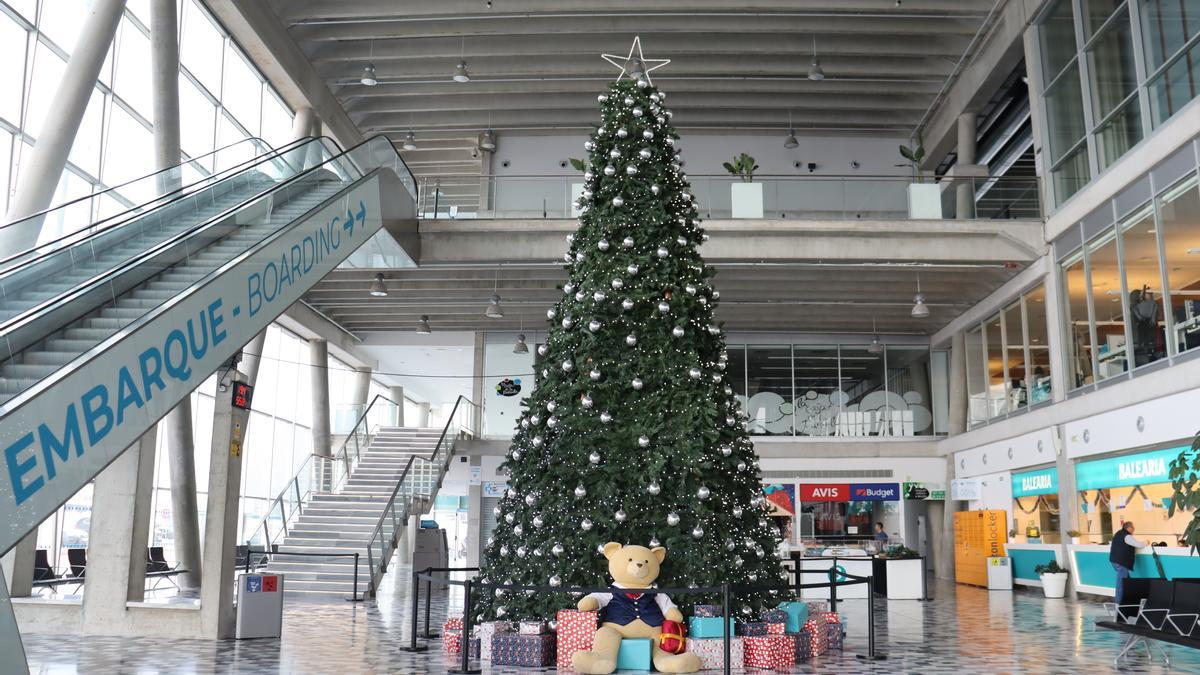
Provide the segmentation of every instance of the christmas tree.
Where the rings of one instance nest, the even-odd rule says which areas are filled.
[[[609,541],[668,549],[658,587],[710,587],[728,583],[746,586],[778,585],[785,580],[776,551],[780,536],[767,517],[756,455],[727,377],[723,332],[713,317],[719,295],[709,283],[713,274],[696,249],[705,238],[681,163],[665,94],[652,84],[647,73],[662,64],[642,59],[637,39],[628,58],[604,56],[622,68],[621,77],[599,96],[602,122],[585,144],[588,154],[578,231],[568,237],[563,298],[546,312],[551,324],[545,343],[538,347],[534,391],[527,399],[504,466],[511,486],[496,508],[497,526],[485,552],[480,577],[487,582],[522,585],[608,586],[607,562],[599,549]],[[549,618],[576,599],[566,594],[496,591],[476,597],[481,618]],[[774,593],[737,591],[733,610],[743,617],[756,614]],[[682,608],[719,597],[674,597]]]

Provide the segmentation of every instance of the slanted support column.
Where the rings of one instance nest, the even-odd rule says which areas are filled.
[[[328,345],[326,340],[320,339],[309,339],[310,362],[312,421],[312,438],[313,454],[328,458],[332,453],[332,438],[331,434]],[[333,472],[327,461],[321,473],[320,491],[327,492],[332,489]]]
[[[313,130],[316,119],[313,109],[309,107],[301,107],[296,110],[293,120],[292,135],[292,140],[299,140],[313,135]]]
[[[390,389],[390,397],[397,405],[397,410],[395,416],[395,426],[400,427],[405,426],[405,418],[404,403],[405,399],[404,388],[401,386],[392,386]]]
[[[88,550],[87,582],[82,604],[82,631],[89,634],[122,634],[126,602],[139,602],[144,600],[147,544],[151,514],[151,502],[156,443],[156,434],[153,427],[95,478]]]
[[[358,367],[356,370],[355,385],[352,402],[356,409],[356,417],[360,416],[365,412],[370,396],[370,386],[372,379],[373,370],[369,367]]]
[[[232,407],[231,396],[218,396],[214,403],[214,410],[203,558],[204,562],[203,581],[201,588],[201,637],[212,639],[232,638],[235,630],[234,591],[235,553],[239,538],[239,501],[245,440],[249,411]],[[233,370],[230,375],[231,382],[246,382],[245,375]]]
[[[421,428],[428,428],[430,424],[430,403],[426,402],[418,403],[418,411],[417,426]]]
[[[177,577],[181,595],[195,597],[201,581],[201,559],[194,442],[191,399],[190,394],[168,414],[163,422],[166,431],[171,485],[172,517],[176,557],[186,572]]]
[[[8,581],[7,588],[12,597],[29,597],[32,593],[33,571],[38,531],[34,529],[19,541],[0,561],[0,567]]]
[[[976,114],[972,112],[964,112],[958,118],[957,124],[958,138],[956,166],[967,167],[976,163],[976,143],[977,127]],[[956,185],[956,219],[970,219],[975,217],[975,190],[974,181],[964,176],[963,180]]]
[[[87,8],[82,30],[72,50],[71,57],[41,126],[46,132],[39,137],[22,168],[18,187],[12,198],[5,221],[12,222],[44,210],[51,202],[110,46],[112,42],[125,6],[125,0],[96,0]],[[0,230],[0,254],[14,254],[36,245],[42,224],[40,219],[25,226]]]
[[[4,570],[0,568],[0,672],[20,673],[28,671],[28,667],[19,630],[8,591],[8,584]]]
[[[181,162],[180,142],[179,65],[179,52],[177,4],[175,0],[152,0],[150,8],[151,30],[152,84],[154,120],[155,169],[160,170],[177,165]],[[176,190],[182,185],[180,172],[166,172],[161,174],[158,187],[161,194]]]
[[[245,374],[247,384],[255,386],[265,348],[265,342],[267,334],[267,329],[263,329],[242,348],[242,358],[237,368]]]

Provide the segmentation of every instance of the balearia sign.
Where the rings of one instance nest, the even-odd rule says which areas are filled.
[[[1076,467],[1076,482],[1078,490],[1084,490],[1170,482],[1169,469],[1170,464],[1186,446],[1163,450],[1078,463]]]
[[[1057,469],[1052,467],[1046,469],[1012,474],[1012,489],[1014,497],[1020,497],[1047,494],[1056,494],[1058,490]]]

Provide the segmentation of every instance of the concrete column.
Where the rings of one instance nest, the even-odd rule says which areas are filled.
[[[7,589],[12,597],[29,597],[32,593],[33,572],[37,539],[37,528],[24,537],[5,555],[0,560],[0,567],[8,581]]]
[[[4,571],[0,568],[0,672],[13,673],[21,673],[29,671],[16,619],[8,592],[8,584]]]
[[[474,339],[472,401],[477,405],[470,408],[471,419],[470,428],[475,438],[482,436],[483,416],[483,407],[485,399],[483,394],[486,362],[485,338],[486,334],[482,332],[477,332]]]
[[[235,552],[239,537],[239,502],[245,434],[250,412],[233,407],[230,397],[216,397],[214,409],[203,559],[204,565],[200,613],[201,637],[211,639],[232,638],[235,630],[234,593]],[[245,375],[235,371],[231,375],[234,382],[245,382]]]
[[[467,548],[466,567],[477,567],[481,559],[481,552],[484,547],[482,528],[482,485],[468,485],[468,511]],[[478,454],[469,457],[469,467],[481,467],[482,459]]]
[[[964,333],[958,332],[953,335],[949,355],[949,402],[948,433],[952,435],[964,433],[967,428],[967,409],[966,354]],[[958,503],[950,500],[950,485],[955,476],[954,455],[946,455],[945,491],[947,497],[940,506],[940,524],[935,524],[932,529],[940,531],[933,538],[935,542],[935,572],[937,577],[943,579],[954,579],[954,515],[958,510]],[[936,518],[939,508],[930,508],[930,519]]]
[[[417,427],[424,428],[428,428],[430,424],[430,403],[426,402],[418,403],[418,412]]]
[[[201,559],[197,494],[191,397],[189,395],[167,415],[163,423],[166,431],[171,485],[172,517],[176,557],[186,572],[176,577],[182,595],[194,598],[201,582]]]
[[[950,351],[948,355],[949,363],[948,373],[949,385],[949,393],[948,434],[953,435],[964,433],[967,429],[968,397],[967,388],[965,334],[960,331],[953,335]]]
[[[311,136],[315,119],[315,114],[312,108],[308,107],[301,107],[296,110],[293,120],[292,131],[292,140],[298,140]]]
[[[1068,579],[1068,593],[1071,598],[1076,597],[1078,575],[1072,566],[1068,548],[1070,541],[1068,531],[1081,529],[1079,525],[1080,521],[1079,495],[1076,485],[1074,466],[1065,453],[1064,432],[1063,425],[1054,425],[1052,429],[1059,489],[1060,529],[1060,554],[1066,567],[1072,572]]]
[[[94,0],[87,9],[82,29],[41,128],[45,130],[24,163],[17,190],[13,195],[5,221],[12,222],[43,210],[49,205],[57,186],[124,9],[126,0]],[[42,223],[39,219],[25,226],[0,230],[0,254],[14,254],[36,245]]]
[[[245,374],[247,383],[253,386],[256,382],[265,348],[267,329],[264,329],[242,348],[242,358],[238,366],[239,370]]]
[[[976,112],[965,112],[959,115],[957,122],[958,138],[956,165],[961,166],[974,165],[976,160],[976,143],[977,129]],[[969,179],[965,179],[956,185],[956,219],[969,219],[975,217],[974,182]]]
[[[1046,297],[1045,304],[1051,380],[1051,399],[1056,402],[1063,402],[1074,378],[1073,369],[1068,349],[1071,338],[1071,334],[1065,320],[1067,313],[1065,306],[1062,278],[1058,271],[1058,266],[1050,255],[1044,261],[1046,269],[1045,280]]]
[[[150,9],[152,74],[151,81],[153,96],[155,163],[156,171],[179,165],[181,160],[180,143],[180,110],[178,85],[179,75],[179,51],[177,6],[175,0],[152,0]],[[181,187],[181,175],[177,172],[161,173],[158,187],[160,194],[171,192]]]
[[[404,389],[402,386],[392,386],[390,389],[390,398],[397,404],[397,408],[395,416],[395,425],[402,428],[405,424],[404,402],[405,400]]]
[[[365,411],[370,398],[370,386],[372,379],[373,370],[369,367],[357,367],[356,371],[355,384],[352,403],[356,408],[356,416],[361,416]]]
[[[127,602],[139,602],[144,599],[147,546],[150,523],[156,443],[156,431],[152,428],[95,478],[88,550],[88,571],[86,587],[82,603],[82,632],[89,634],[121,634]]]
[[[938,549],[935,561],[935,572],[937,578],[951,580],[955,579],[955,566],[954,515],[959,509],[958,502],[951,500],[951,481],[956,477],[956,469],[953,455],[948,455],[946,459],[945,488],[945,499],[943,504],[941,534],[936,540],[941,545]]]
[[[331,452],[331,432],[328,345],[325,339],[310,339],[309,343],[310,353],[310,368],[312,399],[312,420],[313,454],[329,456]]]

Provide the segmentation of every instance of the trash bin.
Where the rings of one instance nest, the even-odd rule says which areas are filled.
[[[235,637],[239,639],[248,638],[281,637],[284,575],[244,573],[239,576],[237,587],[236,627]]]
[[[989,590],[1013,590],[1011,558],[1000,555],[999,557],[989,557],[986,559],[987,569],[987,586]]]
[[[428,568],[448,568],[448,550],[446,532],[442,529],[425,527],[425,522],[422,522],[422,527],[418,528],[415,535],[412,569],[417,572]],[[446,588],[445,584],[434,583],[431,588]],[[436,574],[445,579],[446,572]]]

